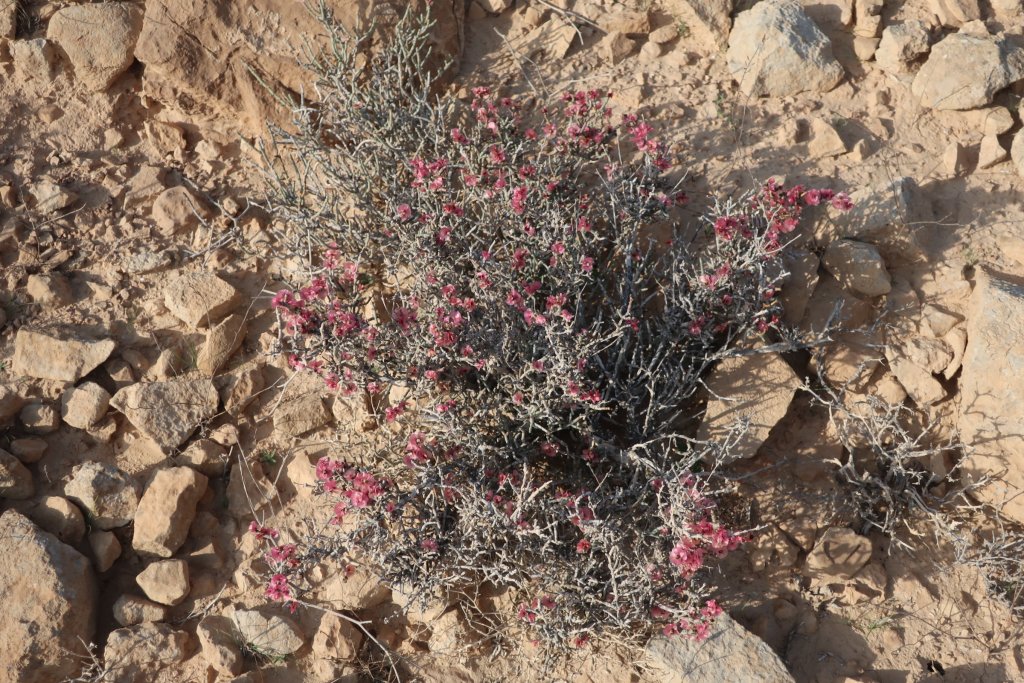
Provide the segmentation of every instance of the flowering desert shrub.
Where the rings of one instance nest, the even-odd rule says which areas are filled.
[[[280,545],[274,531],[254,523],[253,531],[271,543],[269,596],[294,604],[303,589],[303,568],[325,560],[341,571],[352,562],[367,565],[387,583],[423,600],[450,599],[484,583],[514,591],[513,619],[540,643],[574,647],[603,636],[642,638],[654,631],[701,639],[720,609],[701,579],[717,559],[737,549],[746,538],[720,515],[713,454],[727,452],[729,444],[697,442],[701,379],[718,359],[752,351],[779,331],[780,256],[806,205],[849,206],[845,195],[770,184],[738,200],[718,201],[703,218],[697,234],[687,234],[675,218],[686,198],[669,178],[673,161],[651,126],[634,114],[612,117],[610,92],[569,92],[547,105],[475,88],[469,104],[440,88],[424,64],[425,22],[410,14],[398,22],[393,40],[368,61],[360,56],[360,39],[332,28],[332,49],[310,64],[317,77],[316,104],[298,108],[293,131],[279,130],[265,153],[272,211],[290,228],[284,239],[309,270],[309,280],[273,295],[290,366],[322,377],[326,389],[363,406],[375,423],[363,449],[321,459],[316,470],[319,491],[333,508],[334,527],[296,544]]]

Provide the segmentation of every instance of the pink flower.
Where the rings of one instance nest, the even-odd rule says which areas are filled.
[[[853,208],[853,203],[848,195],[844,192],[839,192],[833,197],[831,202],[833,207],[839,210],[848,211]]]
[[[421,539],[420,544],[421,548],[430,552],[437,552],[439,547],[437,541],[433,539]]]
[[[563,255],[566,250],[564,243],[560,242],[555,242],[551,247],[551,252],[557,256]]]
[[[581,539],[576,546],[576,552],[579,554],[584,554],[588,553],[591,549],[591,543],[586,539]]]
[[[412,216],[412,210],[409,204],[403,203],[398,206],[396,210],[399,219],[403,221],[409,220]]]
[[[459,128],[452,128],[450,133],[451,135],[451,139],[458,144],[464,145],[469,142],[468,138],[465,136]]]
[[[582,272],[592,272],[594,264],[594,260],[591,256],[586,256],[581,259],[580,265]]]

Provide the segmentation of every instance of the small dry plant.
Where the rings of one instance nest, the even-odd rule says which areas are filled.
[[[688,234],[672,217],[685,198],[668,176],[672,164],[651,126],[630,112],[613,121],[608,92],[573,92],[546,106],[476,88],[469,103],[445,92],[427,66],[428,22],[410,13],[398,20],[391,39],[365,60],[362,38],[343,31],[324,14],[332,45],[308,64],[317,79],[315,103],[298,107],[292,129],[276,131],[264,154],[269,187],[268,207],[288,229],[278,236],[307,271],[308,279],[274,295],[285,351],[294,370],[319,374],[328,389],[365,412],[376,427],[363,450],[321,459],[316,470],[319,491],[333,508],[334,528],[285,544],[276,531],[254,523],[252,530],[269,543],[270,596],[295,605],[307,568],[326,561],[340,573],[354,563],[370,567],[387,584],[418,601],[452,601],[485,583],[513,591],[512,620],[536,642],[557,649],[605,639],[640,641],[654,632],[703,639],[720,610],[701,577],[746,538],[721,518],[714,499],[727,488],[712,472],[724,444],[696,441],[702,379],[716,362],[735,353],[752,353],[781,338],[779,292],[786,273],[780,261],[787,240],[808,204],[850,208],[846,195],[771,183],[739,199],[715,203],[700,219],[700,229]]]

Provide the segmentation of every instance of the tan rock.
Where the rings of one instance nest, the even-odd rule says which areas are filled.
[[[320,396],[315,393],[307,393],[281,403],[274,413],[274,423],[275,429],[289,436],[299,436],[329,423],[331,418]]]
[[[884,295],[892,290],[891,279],[884,262],[877,248],[870,244],[847,239],[842,239],[833,242],[827,247],[823,261],[824,266],[842,285],[860,294],[871,297]]]
[[[793,683],[794,679],[777,655],[765,642],[742,627],[724,612],[713,623],[709,637],[700,643],[686,638],[657,636],[646,647],[647,661],[657,673],[657,680],[663,683],[728,683],[734,681],[758,681],[762,683]]]
[[[910,396],[919,406],[924,407],[937,403],[946,397],[946,391],[931,372],[912,361],[896,347],[887,347],[886,354],[891,370]]]
[[[363,633],[349,621],[334,614],[325,612],[321,618],[319,626],[313,639],[312,650],[313,657],[317,659],[328,659],[342,661],[351,661],[355,659],[363,642]]]
[[[66,7],[54,13],[47,26],[47,37],[66,52],[74,69],[76,78],[93,91],[105,91],[120,74],[127,70],[134,60],[133,52],[142,24],[143,12],[131,3],[110,2]]]
[[[59,496],[44,496],[29,513],[29,517],[41,528],[57,537],[61,541],[73,545],[81,541],[85,534],[85,521],[81,510],[67,499]]]
[[[236,609],[234,615],[234,623],[244,643],[269,656],[284,656],[295,652],[304,645],[305,639],[300,629],[291,619],[274,613],[268,609],[250,610]]]
[[[119,390],[110,401],[110,405],[125,415],[136,428],[165,451],[176,448],[186,441],[201,423],[216,414],[219,398],[215,387],[209,379],[175,379],[170,381],[134,384]]]
[[[1024,129],[1020,129],[1014,136],[1011,143],[1011,159],[1018,175],[1024,176]]]
[[[244,341],[247,329],[245,315],[241,313],[231,315],[220,323],[210,329],[208,333],[204,344],[197,356],[196,365],[200,372],[209,377],[216,375],[218,371],[238,349]]]
[[[912,83],[912,92],[921,102],[922,106],[938,110],[967,110],[990,104],[995,93],[1021,78],[1024,67],[1022,50],[996,38],[956,33],[945,37],[932,47],[928,59],[918,72]]]
[[[248,365],[244,368],[234,371],[228,375],[221,375],[217,380],[222,402],[228,414],[237,417],[243,414],[245,410],[256,397],[264,388],[265,382],[261,365]]]
[[[636,45],[635,41],[623,34],[618,32],[610,32],[602,41],[601,45],[604,55],[605,60],[609,62],[613,65],[617,65],[632,53]]]
[[[954,141],[947,145],[943,153],[941,161],[943,171],[949,176],[957,176],[962,175],[966,172],[968,163],[967,158],[966,148],[958,142]]]
[[[911,20],[900,24],[886,27],[882,32],[881,40],[875,53],[875,61],[882,70],[895,75],[909,74],[911,70],[911,64],[921,56],[927,53],[929,49],[929,33],[924,22]]]
[[[243,658],[238,645],[238,638],[234,624],[231,619],[220,615],[210,615],[203,619],[199,624],[196,631],[204,660],[212,667],[225,676],[236,676],[240,674],[244,666]]]
[[[65,487],[65,495],[80,506],[88,516],[90,524],[100,529],[108,530],[129,524],[134,518],[139,500],[139,493],[135,481],[128,475],[112,465],[89,461],[77,466],[73,471],[73,477]]]
[[[977,272],[976,283],[969,305],[966,328],[967,343],[960,380],[960,413],[958,425],[969,454],[965,470],[972,481],[979,481],[985,476],[991,477],[991,482],[977,493],[984,501],[1002,509],[1002,513],[1014,521],[1024,522],[1024,463],[1021,458],[1024,448],[1024,384],[1007,379],[1017,377],[1024,364],[1024,281],[980,268]]]
[[[108,570],[120,556],[121,552],[121,545],[116,536],[111,531],[93,531],[89,536],[89,544],[93,554],[94,564],[96,571],[101,573]]]
[[[124,627],[154,622],[161,622],[167,619],[168,607],[135,595],[123,594],[113,603],[113,615],[116,622]]]
[[[0,448],[0,499],[23,500],[30,498],[34,492],[34,486],[31,473],[17,458]]]
[[[657,45],[664,45],[670,43],[680,35],[676,24],[666,24],[656,29],[649,34],[648,40]]]
[[[240,294],[235,288],[216,275],[208,273],[184,273],[170,281],[164,291],[164,304],[171,313],[193,329],[199,326],[211,326],[238,307],[240,300]]]
[[[110,399],[110,394],[100,386],[92,382],[87,382],[75,387],[71,387],[63,393],[61,404],[61,415],[64,422],[79,429],[89,429],[105,415]]]
[[[948,347],[952,350],[953,356],[943,371],[943,375],[947,380],[952,379],[961,366],[967,343],[967,336],[965,331],[960,328],[952,328],[943,338]]]
[[[833,157],[847,153],[846,145],[834,127],[821,119],[815,118],[810,123],[811,138],[808,144],[808,152],[812,158]]]
[[[97,594],[95,579],[88,561],[84,556],[34,525],[30,520],[13,510],[9,510],[0,515],[0,537],[3,541],[3,550],[0,554],[0,593],[3,597],[3,617],[0,621],[0,680],[13,682],[56,681],[75,676],[94,634]]]
[[[205,203],[198,199],[191,191],[184,187],[180,186],[164,190],[157,198],[153,204],[152,215],[157,227],[164,236],[171,236],[193,230],[199,225],[201,219],[208,219],[211,214]]]
[[[228,460],[225,448],[209,439],[200,439],[191,443],[179,456],[177,462],[193,468],[209,477],[215,477],[223,475],[226,471]]]
[[[48,179],[43,179],[30,186],[29,191],[35,210],[43,214],[51,214],[64,211],[77,201],[78,197],[76,193]],[[19,41],[19,45],[35,43],[37,41]]]
[[[468,627],[464,618],[457,608],[444,613],[430,623],[431,635],[428,645],[432,653],[455,655],[461,651],[465,651],[472,646],[474,640],[473,633]]]
[[[247,463],[240,460],[232,465],[226,493],[228,501],[228,510],[234,516],[241,519],[254,515],[275,499],[278,493],[273,483],[266,477],[261,462]]]
[[[52,404],[40,402],[31,402],[24,406],[19,414],[19,419],[29,433],[40,434],[48,434],[57,430],[60,425],[60,413]]]
[[[30,464],[39,461],[43,456],[48,448],[48,444],[44,439],[30,437],[26,437],[12,440],[10,447],[10,452],[22,462],[26,464]]]
[[[731,444],[729,451],[716,450],[713,457],[722,462],[753,457],[772,429],[785,415],[796,391],[800,386],[800,380],[790,367],[777,354],[757,353],[752,355],[727,358],[713,369],[707,381],[708,390],[711,394],[703,421],[696,436],[698,440],[715,442],[719,447],[727,441]]]
[[[603,14],[598,20],[600,25],[603,30],[609,33],[615,32],[634,35],[643,34],[645,35],[651,31],[650,16],[647,11],[627,11],[629,10]]]
[[[946,27],[957,28],[968,22],[977,20],[981,18],[981,12],[978,0],[929,0],[929,7],[938,18],[941,24]]]
[[[687,42],[692,40],[704,48],[718,52],[727,47],[732,21],[731,15],[734,4],[732,0],[666,0],[661,6],[670,14],[684,24],[688,30]]]
[[[61,307],[72,303],[73,298],[70,286],[66,278],[58,273],[30,275],[27,282],[26,289],[34,302],[49,308]]]
[[[7,38],[14,38],[16,33],[17,23],[17,16],[18,6],[16,2],[7,2],[0,5],[0,39]]]
[[[148,598],[158,603],[170,606],[180,603],[188,594],[190,589],[188,565],[186,561],[178,559],[171,559],[152,562],[141,572],[136,577],[136,582]]]
[[[872,547],[869,539],[858,535],[848,528],[832,527],[827,530],[808,555],[804,572],[814,580],[822,582],[833,581],[848,581],[858,574],[871,559]]]
[[[391,590],[381,583],[378,577],[363,569],[357,568],[351,572],[333,572],[315,588],[317,598],[335,610],[344,610],[359,611],[372,608],[388,602],[391,597]]]
[[[51,333],[20,328],[15,338],[15,349],[12,369],[15,375],[23,375],[37,378],[69,382],[76,382],[104,362],[113,351],[116,345],[113,340],[94,341],[76,335],[75,331],[66,329]]]
[[[198,501],[206,491],[207,477],[187,467],[173,467],[157,471],[140,500],[135,517],[135,528],[132,545],[138,553],[169,558],[185,541],[191,524],[194,518]]]
[[[55,67],[59,60],[55,46],[49,41],[43,38],[16,40],[10,45],[15,71],[19,77],[27,81],[40,81],[45,83],[53,80],[55,73]],[[45,210],[47,212],[59,210],[48,205]]]
[[[103,659],[107,666],[106,670],[114,681],[156,681],[159,673],[184,661],[194,652],[194,645],[187,631],[177,630],[166,624],[149,622],[117,629],[109,634],[103,653]]]

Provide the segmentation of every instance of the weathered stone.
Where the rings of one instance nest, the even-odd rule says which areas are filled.
[[[725,49],[728,43],[732,20],[733,0],[667,0],[661,5],[669,14],[685,24],[692,38],[705,48],[717,51]]]
[[[67,499],[59,496],[45,496],[36,505],[29,514],[30,518],[42,529],[56,536],[60,541],[71,544],[76,544],[85,536],[85,521],[81,510]]]
[[[220,445],[208,439],[201,439],[191,443],[179,456],[177,462],[193,468],[210,477],[215,477],[223,475],[227,465],[226,450]]]
[[[808,146],[808,151],[811,158],[833,157],[847,153],[847,146],[833,126],[823,120],[816,118],[811,120],[810,129],[811,136]]]
[[[87,382],[76,387],[72,387],[65,391],[62,397],[61,408],[61,415],[64,422],[79,429],[89,429],[105,415],[110,399],[110,394],[100,386],[92,382]]]
[[[0,39],[7,38],[14,38],[16,33],[18,4],[12,0],[8,0],[0,4]]]
[[[59,273],[48,273],[46,274],[38,274],[29,276],[26,288],[27,293],[32,297],[32,301],[44,307],[56,308],[72,303],[73,297],[67,278]]]
[[[956,33],[948,36],[932,47],[928,59],[915,76],[911,89],[914,96],[920,99],[922,106],[938,110],[967,110],[991,104],[994,94],[1024,76],[1024,50],[992,37]]]
[[[886,184],[866,187],[851,193],[852,209],[835,218],[819,237],[822,241],[830,242],[843,236],[874,244],[888,263],[897,264],[914,260],[923,254],[910,225],[930,218],[925,205],[919,198],[918,188],[912,179],[904,177]]]
[[[89,542],[92,552],[96,571],[101,573],[108,570],[120,556],[122,548],[120,543],[115,535],[109,531],[95,531],[89,534]]]
[[[182,662],[192,654],[194,647],[188,632],[175,629],[163,623],[152,623],[148,622],[115,630],[110,633],[103,654],[103,658],[112,679],[118,683],[127,683],[136,681],[155,680],[160,671],[174,666]]]
[[[75,335],[74,331],[66,330],[50,333],[21,328],[16,335],[13,368],[14,374],[59,381],[76,382],[104,362],[113,351],[116,345],[113,340],[89,340]]]
[[[28,431],[35,434],[48,434],[57,430],[60,425],[60,415],[57,409],[49,403],[31,402],[24,406],[19,414],[19,419]]]
[[[218,379],[221,398],[226,412],[235,417],[241,416],[252,401],[264,388],[265,384],[262,367],[250,365],[229,375],[223,375]]]
[[[73,66],[76,78],[93,91],[105,91],[118,76],[128,69],[134,59],[135,44],[142,26],[143,13],[138,7],[129,3],[110,2],[66,7],[54,13],[47,26],[47,37],[64,50]]]
[[[842,285],[858,293],[871,297],[883,295],[891,291],[891,279],[884,262],[877,248],[869,244],[846,239],[841,239],[831,243],[826,250],[823,261],[824,266]]]
[[[197,355],[196,366],[200,372],[209,377],[213,377],[241,345],[245,338],[247,329],[245,315],[241,313],[237,313],[230,316],[212,328],[208,333],[204,344]]]
[[[794,679],[776,654],[765,642],[742,627],[727,614],[722,613],[712,624],[708,638],[701,642],[679,637],[657,637],[648,644],[646,650],[647,660],[659,675],[658,680],[664,683],[734,683],[740,681],[757,681],[761,683],[793,683]]]
[[[132,626],[145,623],[166,621],[168,609],[164,606],[136,595],[124,594],[115,601],[112,608],[114,618],[120,626]]]
[[[4,450],[0,449],[0,497],[12,500],[22,500],[30,498],[34,492],[34,486],[31,473],[18,459]]]
[[[891,370],[910,396],[919,406],[924,407],[937,403],[946,397],[946,393],[942,386],[929,370],[920,366],[903,353],[903,348],[898,346],[888,346],[886,350],[886,356]]]
[[[0,385],[0,424],[11,421],[20,411],[26,402],[25,398],[12,388],[8,386]]]
[[[988,169],[1008,159],[1010,155],[1002,146],[996,134],[988,134],[983,137],[979,146],[977,168],[980,169]]]
[[[94,633],[97,592],[95,579],[88,561],[84,556],[37,527],[27,518],[10,509],[0,517],[0,538],[3,550],[0,554],[0,594],[3,598],[3,617],[0,621],[0,680],[16,683],[40,683],[74,677]]]
[[[957,28],[968,22],[979,20],[982,15],[978,0],[929,0],[929,7],[938,18],[941,24],[946,27]]]
[[[110,405],[124,414],[137,429],[166,451],[176,448],[186,441],[201,423],[216,414],[219,398],[215,387],[209,379],[175,379],[170,381],[134,384],[119,390],[110,401]]]
[[[232,465],[229,482],[227,487],[228,511],[237,518],[244,518],[255,514],[264,507],[272,502],[277,495],[277,491],[272,482],[268,480],[260,462],[251,463],[237,462]]]
[[[1011,159],[1018,175],[1024,177],[1024,127],[1013,136],[1011,144]]]
[[[358,568],[351,573],[335,572],[328,576],[316,589],[317,600],[335,610],[344,610],[359,611],[378,606],[388,601],[391,595],[391,590],[381,583],[378,577],[367,571]]]
[[[188,594],[190,588],[188,565],[186,561],[178,559],[153,561],[141,572],[136,577],[136,582],[148,598],[161,604],[172,606],[181,602]]]
[[[45,453],[48,448],[48,444],[45,440],[38,438],[26,437],[12,440],[10,447],[10,452],[22,462],[28,464],[39,461]]]
[[[758,353],[750,355],[727,358],[713,369],[707,383],[711,395],[697,438],[703,441],[712,441],[719,445],[729,441],[729,451],[719,449],[714,456],[720,463],[753,457],[772,429],[784,416],[795,393],[801,384],[797,374],[776,354]]]
[[[43,38],[16,40],[11,45],[11,50],[15,71],[23,80],[36,80],[46,82],[51,81],[55,75],[55,67],[58,61],[58,57],[53,43]],[[57,210],[47,206],[47,211]]]
[[[809,553],[806,562],[805,573],[816,581],[848,581],[858,574],[871,559],[872,547],[869,539],[859,535],[847,528],[833,527],[828,529],[815,545],[813,550]]]
[[[837,86],[844,76],[843,69],[833,56],[831,43],[806,14],[796,0],[765,0],[738,15],[729,38],[729,47],[727,52],[728,68],[738,82],[742,93],[749,96],[786,96],[806,92],[826,92]]]
[[[203,619],[197,627],[196,631],[205,661],[220,673],[226,676],[236,676],[242,672],[244,664],[241,652],[238,646],[238,639],[233,621],[221,615],[210,615]]]
[[[298,436],[327,424],[331,418],[320,396],[313,393],[308,393],[281,403],[274,413],[274,425],[276,429],[289,436]]]
[[[604,53],[604,57],[606,61],[613,65],[617,65],[630,55],[636,45],[635,41],[623,34],[618,32],[612,32],[605,37],[601,44]]]
[[[134,518],[139,500],[138,487],[131,477],[112,465],[89,461],[74,468],[72,480],[65,486],[65,495],[80,506],[87,513],[90,524],[104,530],[108,530],[129,524]]]
[[[355,659],[363,641],[363,633],[348,621],[329,612],[325,612],[321,618],[319,626],[313,640],[312,649],[312,656],[317,659],[328,659],[342,661],[351,661]]]
[[[207,477],[187,467],[175,467],[159,470],[149,484],[140,501],[135,517],[135,528],[132,546],[140,553],[169,558],[186,540],[189,528],[194,518],[198,501],[206,491]]]
[[[205,203],[199,200],[189,189],[181,186],[165,189],[153,203],[152,216],[161,234],[169,237],[181,233],[191,231],[198,227],[201,219],[209,218],[210,212]]]
[[[886,27],[882,33],[881,40],[874,55],[877,65],[884,71],[897,76],[910,73],[912,62],[929,51],[929,35],[926,25],[920,21],[907,21],[903,23]]]
[[[239,291],[219,277],[209,273],[184,273],[172,280],[166,287],[164,293],[164,302],[168,310],[175,316],[194,329],[199,326],[211,326],[235,309],[241,301]]]
[[[272,656],[282,656],[290,654],[301,648],[305,642],[302,632],[292,620],[266,609],[252,610],[237,609],[234,614],[234,621],[239,633],[246,644],[265,654]]]
[[[969,305],[966,329],[967,343],[960,380],[960,413],[958,425],[969,454],[966,463],[966,473],[975,482],[987,475],[992,481],[975,493],[1011,519],[1024,523],[1024,385],[1014,379],[1024,374],[1024,281],[980,268]]]

